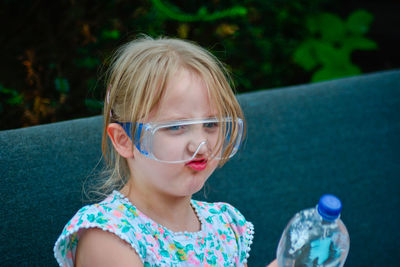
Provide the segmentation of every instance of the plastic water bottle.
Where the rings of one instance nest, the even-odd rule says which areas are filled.
[[[290,221],[284,231],[280,240],[277,251],[278,267],[309,267],[313,266],[326,267],[342,267],[347,257],[350,245],[350,241],[347,229],[339,217],[342,209],[341,201],[337,197],[328,194],[322,196],[319,201],[318,205],[314,208],[303,210],[296,214]]]

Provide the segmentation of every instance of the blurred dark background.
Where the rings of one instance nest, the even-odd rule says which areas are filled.
[[[167,0],[62,0],[56,1],[24,0],[20,1],[2,0],[0,4],[1,51],[0,72],[0,130],[16,128],[100,114],[102,109],[105,86],[103,77],[112,53],[117,47],[142,33],[155,37],[162,35],[190,39],[207,48],[228,65],[234,77],[237,93],[326,80],[400,67],[400,20],[398,14],[400,10],[400,1],[363,1],[303,0],[295,1],[273,0],[250,0],[246,1],[224,0],[183,0],[177,1]]]

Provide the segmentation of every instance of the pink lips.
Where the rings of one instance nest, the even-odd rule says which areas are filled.
[[[205,159],[196,159],[191,161],[187,163],[186,164],[186,165],[194,170],[199,171],[204,170],[207,166],[207,160]]]

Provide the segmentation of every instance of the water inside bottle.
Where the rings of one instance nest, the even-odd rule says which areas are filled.
[[[342,234],[340,230],[344,225],[342,226],[339,220],[335,222],[324,223],[320,217],[315,215],[315,209],[308,209],[297,215],[292,220],[291,226],[287,230],[286,238],[282,242],[282,246],[281,250],[285,251],[282,258],[286,262],[281,262],[279,266],[304,267],[337,267],[341,266],[341,259],[347,256],[348,247],[347,236]],[[315,220],[320,220],[319,223],[315,223]],[[288,249],[284,249],[285,245]]]

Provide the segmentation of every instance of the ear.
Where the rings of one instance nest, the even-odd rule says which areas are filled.
[[[133,158],[133,148],[131,139],[129,138],[123,129],[122,126],[116,123],[112,123],[107,126],[107,132],[110,139],[111,140],[113,145],[116,150],[122,157],[127,158]]]

